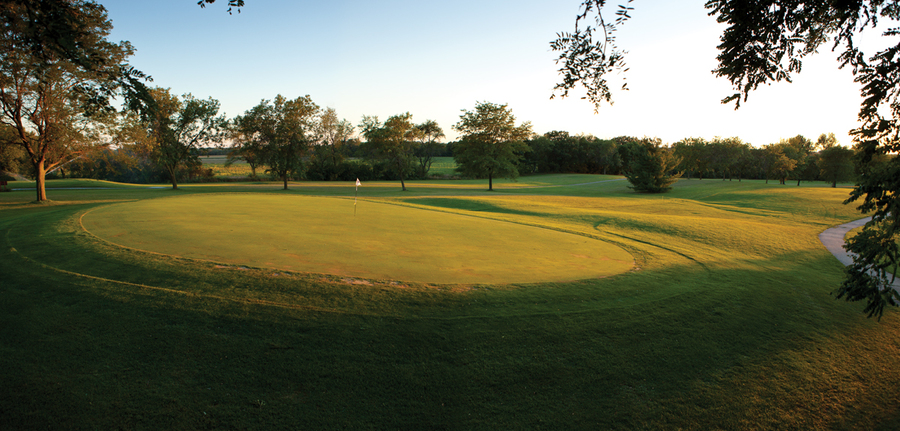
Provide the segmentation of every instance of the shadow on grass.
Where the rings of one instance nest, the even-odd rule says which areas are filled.
[[[669,429],[874,428],[896,422],[897,388],[900,378],[887,363],[895,359],[900,325],[893,314],[879,324],[865,319],[855,305],[837,301],[827,294],[840,276],[840,268],[828,253],[787,253],[755,262],[755,267],[703,269],[689,264],[587,282],[461,292],[424,292],[366,287],[342,290],[300,279],[276,283],[243,275],[230,278],[176,262],[122,261],[122,256],[93,253],[54,228],[75,211],[59,206],[0,222],[0,232],[33,260],[22,260],[6,242],[0,252],[0,383],[0,415],[11,428],[209,428],[540,429]],[[279,290],[301,302],[303,294],[351,311],[360,303],[380,312],[370,316],[297,310],[140,289],[45,269],[38,262],[81,266],[97,277],[151,281],[168,286],[202,285],[244,295],[237,285]],[[664,289],[680,293],[654,301],[628,301]]]
[[[534,212],[510,209],[494,205],[483,201],[461,198],[417,198],[413,199],[405,199],[404,201],[409,203],[444,208],[481,212],[535,216],[543,216],[547,214]]]

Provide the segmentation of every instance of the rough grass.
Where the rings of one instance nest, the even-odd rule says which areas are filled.
[[[10,428],[448,429],[897,429],[900,424],[900,377],[891,365],[900,359],[900,321],[893,309],[879,322],[865,319],[859,304],[836,301],[829,294],[839,283],[844,270],[815,238],[820,231],[860,216],[843,204],[847,189],[766,185],[759,182],[682,181],[667,195],[636,195],[620,181],[588,184],[591,176],[527,177],[489,194],[482,182],[418,183],[405,194],[393,183],[366,184],[367,199],[594,236],[619,245],[634,255],[639,270],[602,279],[520,285],[435,286],[260,269],[244,269],[120,249],[80,231],[78,215],[112,202],[235,191],[281,196],[353,196],[348,185],[298,183],[288,192],[252,185],[186,187],[181,191],[137,189],[51,191],[55,205],[27,205],[33,193],[16,192],[0,195],[0,387],[0,418]]]

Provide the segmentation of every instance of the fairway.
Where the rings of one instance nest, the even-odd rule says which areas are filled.
[[[407,193],[392,183],[368,183],[355,215],[351,183],[297,182],[284,192],[279,184],[229,183],[190,185],[178,190],[83,180],[53,180],[51,204],[31,205],[32,192],[0,193],[0,370],[0,418],[8,429],[364,429],[771,430],[900,430],[900,376],[892,366],[900,357],[900,316],[892,308],[881,321],[866,318],[859,303],[838,301],[831,292],[842,282],[844,268],[817,238],[823,230],[861,217],[854,207],[842,204],[850,190],[814,184],[797,187],[753,181],[682,180],[666,195],[636,194],[614,178],[584,175],[541,175],[504,183],[492,194],[477,180],[409,182]]]
[[[93,209],[82,216],[82,225],[88,232],[117,245],[168,255],[233,265],[327,274],[358,278],[442,284],[497,284],[547,282],[600,278],[628,271],[635,262],[630,254],[616,245],[585,236],[521,224],[379,202],[360,201],[354,214],[354,200],[342,198],[267,195],[263,194],[215,194],[198,196],[184,196],[115,204]]]

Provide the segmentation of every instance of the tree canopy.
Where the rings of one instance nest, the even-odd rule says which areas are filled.
[[[501,105],[488,102],[479,102],[473,111],[464,110],[460,120],[453,128],[461,133],[460,141],[454,148],[454,155],[457,165],[457,170],[464,175],[479,177],[487,177],[489,182],[489,190],[492,190],[492,178],[498,177],[518,178],[518,162],[529,149],[523,142],[533,134],[530,121],[515,126],[515,118],[506,104]]]
[[[345,141],[349,139],[356,128],[348,120],[344,119],[339,120],[335,109],[329,107],[322,112],[319,118],[318,126],[319,130],[318,133],[321,139],[320,145],[316,148],[317,152],[317,156],[323,164],[327,162],[327,171],[329,175],[328,179],[332,180],[336,180],[339,173],[339,165],[344,160],[344,155],[341,149]]]
[[[275,97],[274,101],[264,100],[235,120],[236,127],[243,139],[253,142],[261,151],[263,163],[269,167],[269,172],[282,180],[284,189],[288,189],[288,180],[303,175],[303,158],[310,146],[318,141],[317,128],[317,121],[320,109],[311,99],[309,95],[290,100],[279,94]]]
[[[121,85],[124,72],[131,69],[125,61],[134,51],[126,41],[116,44],[106,40],[112,28],[104,8],[93,1],[34,1],[0,2],[0,104],[0,123],[15,130],[14,138],[0,142],[2,146],[15,145],[25,151],[34,170],[36,181],[36,199],[41,202],[47,199],[44,183],[46,173],[84,153],[99,141],[98,123],[110,109],[108,99]]]
[[[224,136],[226,121],[224,115],[218,115],[219,103],[216,99],[198,99],[187,93],[180,98],[170,93],[169,89],[156,88],[150,91],[154,99],[153,107],[144,117],[150,139],[148,143],[148,152],[155,162],[166,170],[169,175],[173,189],[177,189],[178,170],[186,165],[199,165],[199,152],[201,147],[219,143]]]
[[[364,117],[359,127],[366,139],[371,153],[376,159],[383,160],[399,177],[402,190],[406,192],[405,179],[414,171],[413,160],[415,148],[414,144],[420,133],[419,129],[411,122],[412,114],[408,113],[391,116],[383,123],[378,122],[377,117],[371,116]]]
[[[433,159],[441,150],[441,145],[439,142],[445,135],[442,129],[436,121],[432,120],[426,120],[425,122],[415,126],[417,130],[418,145],[414,152],[419,162],[419,177],[425,178],[433,163]]]
[[[853,154],[853,150],[839,145],[831,145],[824,148],[820,153],[820,174],[825,180],[831,184],[831,187],[836,187],[837,182],[846,180],[852,177],[853,169],[852,160]]]
[[[671,148],[663,147],[658,139],[644,139],[626,143],[619,147],[621,158],[626,161],[623,171],[626,178],[636,192],[647,193],[660,193],[670,191],[671,187],[681,176],[681,172],[674,172],[680,161]]]

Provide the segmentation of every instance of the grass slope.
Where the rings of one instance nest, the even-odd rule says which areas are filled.
[[[900,377],[891,366],[900,356],[900,322],[892,311],[880,322],[864,319],[860,305],[836,301],[829,294],[842,278],[842,266],[817,242],[816,233],[859,216],[843,204],[847,189],[766,185],[758,182],[680,181],[670,195],[633,195],[621,181],[595,183],[590,176],[526,177],[496,193],[485,193],[481,182],[413,183],[410,193],[400,193],[394,183],[365,185],[368,199],[592,236],[618,245],[634,255],[639,270],[602,279],[521,285],[437,286],[383,282],[356,285],[331,276],[258,269],[244,270],[114,247],[81,231],[78,215],[112,202],[239,191],[278,196],[347,196],[349,191],[330,184],[298,183],[287,193],[254,184],[187,188],[182,191],[133,189],[51,191],[52,205],[29,205],[23,191],[0,195],[0,383],[0,416],[10,428],[259,429],[896,429],[900,423]]]

